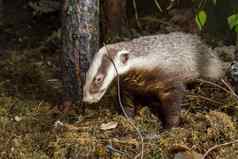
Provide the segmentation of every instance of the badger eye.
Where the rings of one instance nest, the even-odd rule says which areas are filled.
[[[101,75],[96,76],[95,81],[96,84],[100,84],[103,80],[103,75],[99,74]]]

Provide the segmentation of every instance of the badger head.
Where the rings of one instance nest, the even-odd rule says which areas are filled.
[[[83,89],[83,101],[89,103],[94,103],[99,101],[105,93],[108,87],[109,87],[113,80],[117,75],[115,68],[111,60],[113,60],[114,63],[117,69],[119,75],[125,73],[129,68],[128,62],[129,58],[129,52],[126,50],[118,50],[111,48],[103,47],[96,53],[88,71],[86,75],[86,80]]]

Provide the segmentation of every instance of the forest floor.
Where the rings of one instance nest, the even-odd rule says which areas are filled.
[[[141,142],[136,131],[128,122],[124,116],[117,114],[114,108],[114,104],[116,99],[116,93],[114,86],[100,103],[87,106],[82,114],[79,106],[75,106],[75,110],[70,111],[66,114],[54,109],[57,102],[62,95],[62,84],[60,80],[60,42],[56,40],[59,36],[59,32],[50,24],[55,17],[33,19],[26,12],[25,18],[19,20],[20,16],[14,20],[10,17],[5,17],[11,19],[10,23],[1,24],[0,51],[0,154],[0,159],[82,159],[86,158],[95,159],[124,159],[138,157],[141,150]],[[144,154],[145,158],[156,159],[173,158],[171,159],[199,159],[212,146],[229,142],[234,141],[238,139],[238,99],[232,93],[226,85],[220,81],[207,81],[201,80],[196,83],[186,96],[182,105],[183,109],[181,116],[182,121],[180,127],[167,130],[163,129],[159,120],[150,110],[147,106],[138,111],[133,121],[140,130],[144,138]],[[238,155],[238,143],[217,148],[208,154],[207,159],[236,159]]]

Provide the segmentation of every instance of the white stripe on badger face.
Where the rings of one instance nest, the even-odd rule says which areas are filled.
[[[90,89],[90,85],[92,84],[97,72],[98,72],[98,70],[102,62],[103,55],[104,55],[106,50],[105,49],[104,47],[100,49],[95,55],[92,62],[86,75],[86,78],[85,83],[83,89],[83,101],[86,102],[92,103],[95,102],[96,99],[95,98],[92,94],[91,95],[89,91]]]
[[[83,100],[84,102],[93,103],[98,102],[102,97],[103,96],[113,80],[116,76],[116,71],[114,67],[112,61],[107,67],[109,68],[103,68],[106,69],[106,74],[104,75],[104,79],[101,86],[100,86],[96,92],[92,93],[90,92],[90,88],[92,87],[94,78],[97,76],[98,71],[100,67],[105,61],[102,61],[106,59],[104,58],[107,53],[107,49],[104,47],[99,50],[99,51],[95,56],[93,61],[91,65],[87,74],[86,81],[84,88],[84,95]],[[128,51],[124,50],[122,50],[117,52],[116,52],[115,56],[110,56],[110,53],[108,53],[110,58],[111,57],[112,57],[117,69],[118,73],[121,74],[128,70],[129,70],[128,65],[129,64],[124,64],[122,63],[120,58],[122,54],[128,54]]]

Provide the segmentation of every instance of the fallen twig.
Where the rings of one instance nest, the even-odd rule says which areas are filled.
[[[225,146],[232,144],[238,143],[238,139],[230,142],[229,142],[218,145],[216,145],[208,149],[208,151],[203,155],[202,159],[205,159],[208,154],[215,149]]]
[[[141,24],[140,24],[138,16],[137,5],[135,0],[133,0],[133,6],[135,14],[135,17],[137,24],[138,27],[141,28]]]
[[[224,104],[220,102],[219,102],[207,97],[199,95],[186,95],[187,97],[196,98],[200,98],[211,102],[217,104]]]
[[[232,94],[238,101],[238,96],[234,91],[230,85],[223,79],[221,79],[221,80],[225,86],[229,89],[231,95]]]
[[[156,0],[154,0],[154,2],[160,12],[164,12],[163,11],[158,1]]]
[[[209,81],[202,79],[196,79],[200,82],[201,82],[209,84],[217,87],[230,94],[230,91],[223,87],[218,84],[215,83],[211,81]]]

